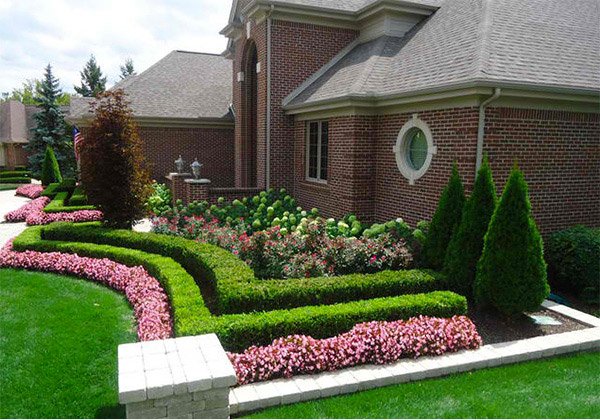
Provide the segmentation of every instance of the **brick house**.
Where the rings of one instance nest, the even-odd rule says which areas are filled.
[[[204,163],[203,174],[211,179],[215,186],[229,187],[234,185],[234,121],[230,110],[232,89],[231,84],[232,61],[220,55],[180,51],[173,51],[139,75],[130,76],[110,89],[124,89],[139,127],[146,158],[154,178],[162,182],[165,175],[175,170],[175,161],[180,155],[189,166],[196,158]],[[72,98],[70,112],[66,120],[82,128],[84,134],[91,117],[89,98]]]
[[[38,110],[36,106],[30,105],[25,105],[18,101],[12,100],[0,102],[0,168],[5,168],[11,170],[16,167],[28,165],[28,154],[25,147],[33,135],[32,130],[35,126],[33,116]]]
[[[600,34],[598,1],[589,0],[234,0],[229,21],[222,33],[230,39],[225,55],[233,60],[233,101],[235,112],[235,186],[240,187],[287,187],[304,207],[319,207],[328,217],[354,213],[367,220],[384,220],[400,216],[413,223],[432,216],[442,189],[449,176],[453,160],[457,162],[468,191],[484,154],[488,154],[499,189],[503,186],[514,161],[518,161],[529,183],[535,215],[542,231],[549,232],[576,224],[600,225]]]

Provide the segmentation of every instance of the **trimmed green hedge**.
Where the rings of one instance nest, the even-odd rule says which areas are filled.
[[[84,210],[95,210],[95,206],[86,205],[78,206],[67,204],[71,202],[69,198],[70,194],[69,192],[58,192],[54,198],[43,210],[48,213],[67,212],[72,212]]]
[[[326,306],[307,306],[286,310],[215,316],[210,314],[192,277],[173,259],[139,250],[87,243],[53,241],[42,239],[50,229],[56,232],[56,228],[33,227],[22,233],[12,244],[17,251],[36,250],[42,252],[67,252],[95,258],[107,258],[129,266],[143,266],[162,283],[170,298],[175,320],[175,331],[178,336],[216,333],[227,350],[240,351],[250,346],[267,344],[277,338],[293,334],[306,334],[318,338],[333,336],[349,330],[357,323],[378,320],[404,319],[420,315],[447,317],[459,314],[466,314],[467,304],[465,297],[446,291],[363,300]]]
[[[84,191],[82,187],[77,187],[73,192],[72,196],[69,199],[69,203],[68,201],[69,206],[84,206],[88,205],[88,201],[87,196]]]
[[[0,179],[11,178],[31,178],[30,172],[26,171],[0,171]]]
[[[385,271],[373,274],[356,274],[343,276],[302,279],[269,280],[257,279],[252,269],[244,262],[226,250],[209,244],[201,244],[187,239],[150,233],[139,233],[126,230],[115,230],[103,228],[97,223],[76,224],[58,223],[48,226],[44,231],[44,238],[52,240],[72,240],[121,246],[169,256],[178,262],[194,277],[204,293],[211,309],[218,313],[242,313],[254,311],[295,308],[310,305],[329,304],[382,297],[442,290],[446,288],[445,279],[441,274],[426,270]]]
[[[8,177],[6,178],[0,178],[0,184],[26,184],[31,183],[31,178],[25,177]]]

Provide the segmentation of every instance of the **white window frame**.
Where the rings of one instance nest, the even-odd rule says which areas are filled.
[[[327,180],[321,179],[321,173],[322,165],[321,167],[322,153],[322,129],[323,123],[329,123],[329,120],[313,120],[311,121],[307,121],[306,126],[306,144],[305,175],[306,180],[312,182],[323,184],[327,184]],[[318,125],[317,152],[317,177],[315,178],[309,176],[310,170],[310,130],[311,124],[315,123],[319,124]],[[327,178],[329,178],[329,168],[327,168]],[[330,138],[328,138],[328,149],[329,147],[329,142]],[[328,129],[328,136],[330,136],[330,132]],[[328,162],[329,165],[329,158]]]
[[[425,175],[433,160],[433,156],[437,154],[437,146],[434,145],[432,133],[428,126],[423,120],[419,119],[417,114],[413,114],[412,118],[403,126],[398,135],[396,144],[393,149],[396,157],[396,162],[399,170],[405,178],[409,180],[409,185],[414,185],[416,181]],[[416,171],[409,160],[408,152],[409,142],[409,135],[414,128],[421,130],[424,134],[426,139],[428,148],[426,160],[421,168]]]

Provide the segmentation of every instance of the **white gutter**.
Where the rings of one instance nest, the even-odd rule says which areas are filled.
[[[271,5],[270,11],[267,17],[267,93],[266,104],[267,108],[266,117],[266,189],[270,189],[270,164],[271,142],[271,23],[272,25],[271,15],[274,9],[274,5]]]
[[[476,176],[482,164],[483,158],[484,137],[485,131],[485,110],[488,105],[492,102],[496,100],[500,97],[502,92],[501,88],[494,88],[494,94],[483,102],[482,103],[479,108],[479,117],[478,132],[477,141],[476,162],[476,166],[475,174]]]

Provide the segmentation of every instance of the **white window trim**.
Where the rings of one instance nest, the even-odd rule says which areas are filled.
[[[323,184],[327,184],[327,180],[320,179],[321,175],[322,143],[322,127],[323,123],[328,123],[328,120],[313,120],[311,121],[307,121],[306,128],[306,143],[305,176],[306,180],[311,182]],[[310,125],[317,122],[318,126],[317,151],[317,178],[309,177],[310,167]],[[327,176],[329,179],[329,170],[327,170]],[[329,158],[328,161],[329,164]]]
[[[419,119],[417,114],[413,114],[412,118],[403,126],[398,135],[396,143],[393,149],[396,157],[396,161],[398,168],[404,177],[409,180],[409,185],[414,185],[416,181],[425,175],[433,160],[433,156],[437,154],[437,146],[434,145],[432,133],[428,126],[423,120]],[[408,160],[408,135],[413,128],[418,128],[424,133],[427,142],[428,150],[426,159],[422,167],[418,170],[414,169]]]

